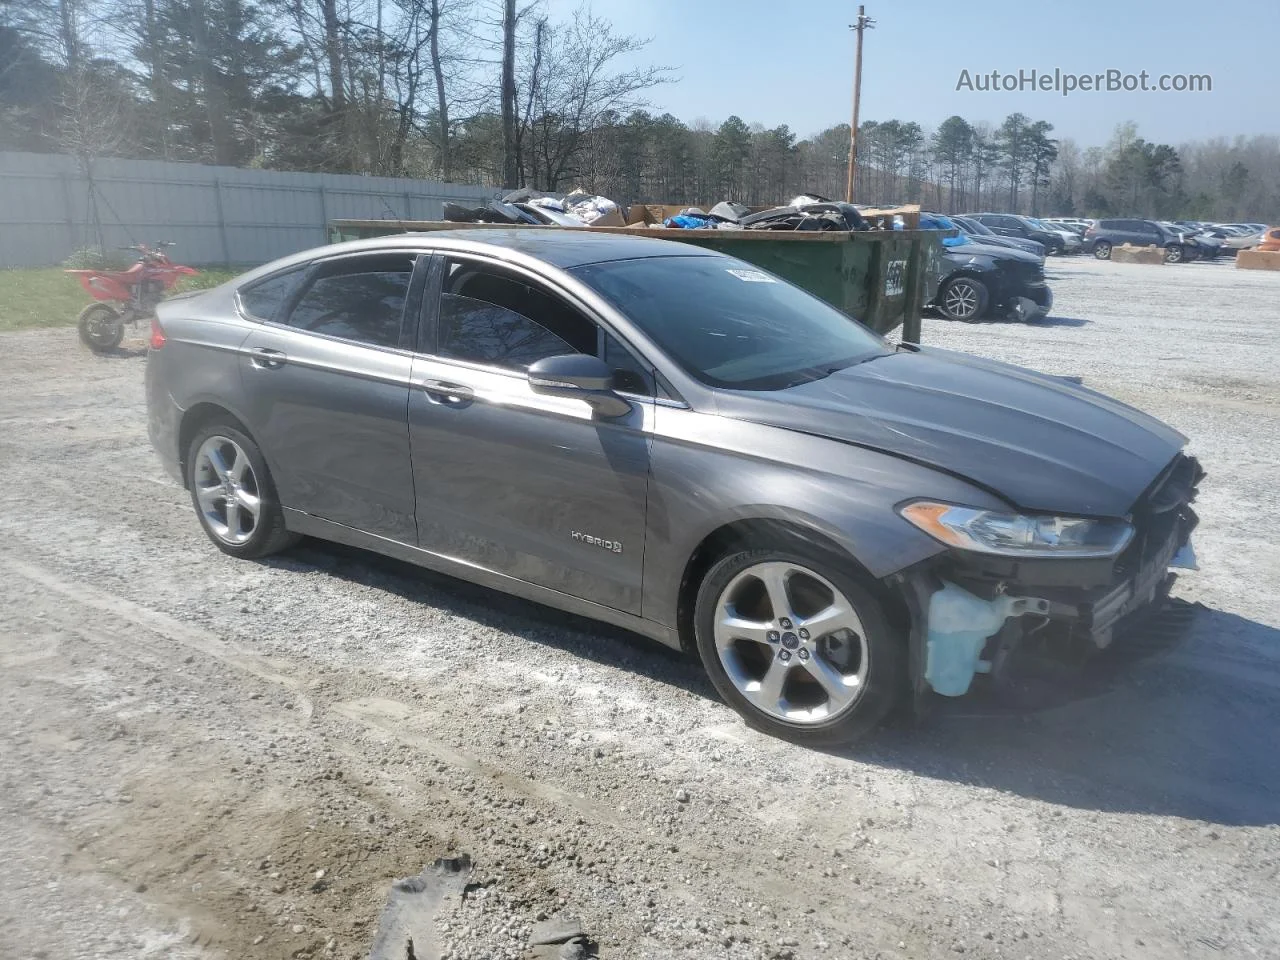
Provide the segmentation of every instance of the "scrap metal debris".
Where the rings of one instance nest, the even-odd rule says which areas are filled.
[[[570,917],[556,916],[535,924],[530,935],[530,949],[526,955],[527,960],[577,960],[597,956],[596,944],[585,936],[580,921]]]
[[[381,916],[370,954],[370,960],[434,960],[440,954],[433,930],[433,919],[438,909],[447,902],[461,899],[472,869],[470,857],[464,856],[438,859],[417,875],[401,879],[392,884],[387,903]]]

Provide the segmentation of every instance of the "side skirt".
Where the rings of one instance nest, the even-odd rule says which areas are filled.
[[[512,577],[479,565],[359,530],[286,507],[283,511],[288,529],[299,534],[336,542],[388,556],[447,575],[570,613],[601,621],[633,631],[679,650],[681,645],[674,629],[653,621]]]

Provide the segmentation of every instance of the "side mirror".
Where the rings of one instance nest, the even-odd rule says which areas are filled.
[[[631,411],[631,405],[614,391],[612,369],[598,357],[582,354],[572,354],[548,357],[534,363],[528,368],[527,379],[533,392],[544,395],[584,400],[599,417],[612,419],[623,416]]]

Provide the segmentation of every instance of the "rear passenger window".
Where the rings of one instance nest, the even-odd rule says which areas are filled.
[[[322,266],[318,275],[295,305],[288,318],[288,325],[304,330],[375,346],[394,347],[399,346],[405,305],[413,269],[413,259],[408,253],[353,258]]]
[[[256,319],[267,321],[275,319],[276,313],[292,294],[305,276],[306,264],[287,271],[279,273],[240,289],[238,294],[243,311]]]

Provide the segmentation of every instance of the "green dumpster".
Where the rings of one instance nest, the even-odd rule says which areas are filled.
[[[921,310],[934,296],[941,276],[942,248],[937,231],[917,230],[894,230],[843,232],[808,232],[658,229],[634,227],[585,227],[592,231],[650,236],[714,249],[766,269],[804,288],[883,334],[902,326],[902,339],[919,342]],[[491,224],[465,224],[439,221],[335,220],[330,222],[331,243],[400,233],[463,229],[514,229]],[[513,228],[524,230],[556,230],[573,228],[531,225]]]

